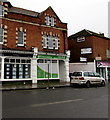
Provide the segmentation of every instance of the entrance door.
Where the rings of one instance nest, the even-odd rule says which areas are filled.
[[[110,80],[110,68],[108,68],[108,80]]]

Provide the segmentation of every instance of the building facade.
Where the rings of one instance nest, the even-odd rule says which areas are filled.
[[[46,80],[50,79],[52,80],[69,81],[69,58],[70,54],[68,50],[67,26],[67,24],[66,23],[62,23],[58,16],[57,15],[51,7],[48,7],[47,9],[40,13],[20,8],[14,7],[13,7],[9,1],[5,0],[0,0],[0,42],[1,50],[0,48],[1,72],[1,81],[32,81],[32,83],[37,83],[38,80]]]
[[[84,63],[86,67],[88,62],[94,63],[93,64],[93,70],[99,72],[104,78],[109,79],[110,79],[110,38],[104,36],[104,34],[100,33],[98,34],[89,30],[88,30],[85,29],[81,31],[77,33],[70,36],[69,36],[68,40],[69,38],[69,48],[71,52],[70,59],[70,64],[73,63],[75,63],[75,65],[78,63]],[[84,68],[83,66],[82,68]]]

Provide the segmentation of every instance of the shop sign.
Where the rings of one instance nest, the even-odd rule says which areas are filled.
[[[80,61],[83,62],[87,62],[87,58],[81,57],[80,56]]]
[[[92,52],[92,48],[85,48],[81,49],[81,54],[91,54]]]
[[[66,59],[66,56],[61,56],[49,55],[38,55],[37,58],[46,59]]]
[[[110,62],[97,61],[97,67],[110,67]]]

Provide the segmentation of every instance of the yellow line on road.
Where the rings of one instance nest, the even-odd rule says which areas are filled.
[[[71,100],[61,101],[48,103],[36,104],[31,105],[31,107],[38,107],[50,105],[59,104],[68,103],[73,102],[82,101],[84,99],[75,99]]]

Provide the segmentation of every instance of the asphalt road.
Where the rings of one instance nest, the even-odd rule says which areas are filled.
[[[81,88],[75,88],[69,87],[61,88],[57,88],[53,90],[51,89],[48,90],[44,89],[29,90],[13,91],[3,91],[2,95],[3,99],[2,107],[2,114],[3,118],[108,118],[108,97],[109,95],[108,90],[108,86],[110,86],[110,84],[109,84],[105,86],[107,87],[101,87]]]

